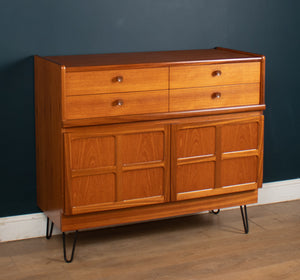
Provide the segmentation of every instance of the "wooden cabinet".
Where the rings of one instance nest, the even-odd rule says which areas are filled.
[[[264,86],[264,56],[220,48],[207,50],[67,56],[47,57],[35,57],[37,185],[38,205],[62,232],[73,230],[147,220],[253,203],[257,202],[257,190],[262,184]]]
[[[89,213],[98,211],[161,203],[169,201],[169,127],[166,125],[156,125],[146,124],[142,126],[133,125],[121,126],[95,127],[92,129],[85,131],[79,128],[70,133],[64,133],[65,141],[66,178],[65,199],[65,214],[76,214]]]
[[[261,116],[250,118],[199,123],[193,123],[174,125],[172,132],[174,135],[172,156],[173,190],[172,197],[174,201],[188,199],[218,195],[244,191],[255,190],[261,186],[260,170],[262,170],[262,151],[263,117]]]

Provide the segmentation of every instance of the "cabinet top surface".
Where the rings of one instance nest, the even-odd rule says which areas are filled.
[[[49,56],[45,57],[47,59],[59,65],[69,68],[86,68],[120,66],[166,66],[172,64],[206,63],[213,62],[248,61],[259,60],[263,57],[260,55],[220,48],[214,48],[216,49],[192,50],[170,51],[147,52],[127,53],[94,54],[86,55]]]

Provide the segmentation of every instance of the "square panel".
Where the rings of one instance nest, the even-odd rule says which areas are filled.
[[[127,171],[122,174],[122,181],[121,200],[126,200],[142,198],[158,196],[164,196],[164,168],[152,168],[151,169],[135,170],[131,171]]]
[[[107,166],[111,166],[115,165],[115,137],[111,136],[101,136],[97,137],[93,137],[74,139],[71,141],[70,150],[71,164],[71,168],[75,170],[78,169],[82,169],[95,168]]]
[[[122,135],[121,138],[120,152],[121,152],[122,163],[125,164],[142,163],[156,161],[164,161],[164,131],[159,131],[157,132],[150,132]]]
[[[84,206],[102,203],[107,203],[115,201],[115,174],[102,174],[100,175],[96,175],[84,176],[76,177],[72,179],[71,194],[71,203],[72,207],[80,206]]]
[[[226,152],[238,151],[254,149],[258,149],[258,124],[256,121],[251,123],[243,123],[226,125],[221,128],[222,132],[222,142],[221,147],[223,153]]]
[[[176,145],[176,152],[177,158],[194,157],[196,156],[211,155],[215,154],[215,127],[204,127],[200,128],[181,129],[177,132]]]
[[[226,186],[242,184],[247,183],[252,183],[257,181],[257,179],[258,157],[255,156],[247,157],[229,159],[221,161],[221,186]]]
[[[179,193],[194,191],[205,189],[214,188],[215,180],[215,162],[201,162],[203,163],[188,164],[182,165],[177,167],[176,182],[176,192]]]

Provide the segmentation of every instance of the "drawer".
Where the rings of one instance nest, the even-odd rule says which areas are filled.
[[[250,62],[248,63],[241,63],[219,64],[206,65],[190,66],[178,66],[170,67],[170,88],[178,88],[197,87],[208,86],[229,85],[233,84],[254,83],[260,83],[260,62]]]
[[[199,109],[213,108],[233,106],[238,106],[259,104],[260,90],[260,84],[259,83],[255,84],[245,84],[229,86],[206,87],[200,88],[174,89],[170,90],[170,111],[196,110]]]
[[[93,95],[77,96],[70,96],[66,97],[65,115],[65,119],[78,119],[89,118],[104,117],[126,115],[151,113],[166,112],[168,111],[168,90],[164,90],[160,91],[137,92],[129,93],[117,93]]]
[[[136,91],[159,90],[168,88],[168,67],[162,68],[129,69],[119,70],[98,71],[76,72],[72,72],[66,73],[65,90],[67,96],[105,93],[128,92]]]

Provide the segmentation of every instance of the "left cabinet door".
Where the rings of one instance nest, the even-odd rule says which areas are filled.
[[[165,125],[154,125],[144,124],[128,125],[124,124],[101,127],[76,128],[70,129],[64,134],[65,156],[65,214],[70,215],[87,213],[166,202],[169,201],[169,133],[169,127]]]

